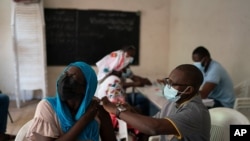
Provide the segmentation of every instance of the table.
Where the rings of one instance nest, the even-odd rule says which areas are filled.
[[[161,109],[162,106],[167,102],[168,102],[166,98],[163,95],[163,89],[160,87],[153,85],[149,86],[139,87],[136,87],[136,91],[138,91],[147,98],[160,109]]]

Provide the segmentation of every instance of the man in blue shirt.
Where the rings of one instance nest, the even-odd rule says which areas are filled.
[[[204,47],[203,46],[199,46],[193,50],[192,57],[195,66],[198,67],[203,74],[204,76],[204,81],[202,86],[200,90],[201,97],[204,99],[209,98],[214,100],[214,105],[210,108],[217,107],[226,107],[233,108],[235,97],[233,86],[233,83],[230,77],[227,72],[220,63],[219,63],[211,58],[209,51]]]

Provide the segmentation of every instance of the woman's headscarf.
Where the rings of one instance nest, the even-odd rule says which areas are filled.
[[[86,81],[86,90],[85,95],[79,108],[75,117],[72,118],[69,108],[60,99],[58,92],[56,92],[56,96],[52,98],[46,98],[53,108],[59,120],[61,128],[64,133],[68,132],[71,127],[76,123],[76,121],[80,119],[82,115],[84,115],[95,93],[97,85],[97,79],[96,74],[92,68],[87,64],[83,62],[74,62],[76,63],[71,63],[64,71],[68,69],[69,67],[74,66],[80,68],[81,71],[85,77]],[[90,140],[98,141],[99,139],[99,127],[98,122],[94,120],[89,123],[88,124],[87,126],[82,132],[78,138],[80,140],[87,140],[92,139]]]
[[[98,69],[98,73],[97,75],[98,81],[100,81],[104,78],[114,70],[116,71],[120,71],[121,70],[127,66],[131,63],[131,57],[127,57],[127,53],[122,50],[116,50],[118,51],[113,51],[113,52],[107,55],[97,62],[96,65]]]

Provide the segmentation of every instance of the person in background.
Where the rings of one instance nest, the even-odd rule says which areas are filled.
[[[15,136],[14,135],[10,135],[5,133],[6,132],[7,124],[8,113],[9,103],[9,99],[8,95],[2,93],[0,89],[0,118],[1,116],[0,125],[0,141],[5,141],[14,140],[15,138]]]
[[[106,95],[102,92],[102,88],[106,89],[104,88],[107,86],[103,86],[103,81],[109,77],[109,76],[114,75],[118,77],[121,84],[125,92],[127,88],[132,87],[132,88],[137,87],[142,87],[148,85],[152,85],[152,84],[148,78],[146,78],[136,75],[131,71],[130,66],[133,62],[136,51],[135,47],[131,45],[128,46],[126,46],[122,47],[122,49],[114,51],[100,59],[96,64],[98,71],[97,75],[98,81],[98,86],[97,91],[95,95],[99,98],[101,98]],[[137,93],[132,93],[134,94],[127,94],[126,99],[126,101],[130,103],[131,105],[135,107],[143,113],[145,114],[149,114],[148,108],[149,109],[150,104],[148,99],[143,97],[141,94]],[[132,81],[127,81],[127,79],[129,79]]]
[[[164,96],[168,101],[162,109],[156,115],[152,117],[143,115],[133,112],[128,109],[126,104],[117,105],[110,102],[107,97],[101,99],[104,108],[110,113],[115,114],[117,118],[119,118],[123,120],[137,129],[142,133],[149,136],[156,135],[160,135],[160,141],[210,141],[210,135],[211,121],[208,109],[203,103],[199,93],[199,89],[203,81],[203,76],[201,72],[198,68],[191,64],[183,64],[176,67],[165,80]]]
[[[199,46],[193,50],[192,57],[194,64],[203,74],[204,76],[204,81],[202,86],[200,90],[201,97],[204,99],[206,98],[213,99],[215,104],[211,107],[208,108],[220,107],[224,107],[233,108],[235,97],[233,86],[233,83],[229,75],[226,70],[225,70],[221,64],[211,58],[209,51],[204,47],[203,46]]]
[[[133,62],[136,51],[136,49],[134,46],[130,45],[122,47],[122,49],[114,51],[109,54],[108,54],[101,59],[96,63],[96,65],[98,69],[98,75],[97,73],[98,82],[101,82],[113,72],[119,73],[121,74],[119,74],[123,84],[123,88],[125,89],[129,87],[135,87],[140,86],[151,85],[151,83],[149,79],[134,74],[130,68],[130,66]],[[132,80],[131,82],[126,82],[127,77],[128,78]]]
[[[78,61],[68,65],[60,76],[57,82],[56,97],[48,97],[44,99],[39,102],[33,119],[33,122],[26,136],[29,140],[36,141],[52,141],[56,140],[65,141],[84,141],[88,140],[95,141],[99,141],[99,138],[104,141],[115,141],[116,139],[111,120],[109,113],[106,112],[100,104],[100,100],[93,96],[96,90],[97,82],[97,78],[95,73],[93,69],[87,64],[83,62]]]

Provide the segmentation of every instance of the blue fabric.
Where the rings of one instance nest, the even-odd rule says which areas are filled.
[[[4,133],[6,132],[7,120],[8,113],[9,101],[9,97],[7,95],[3,94],[0,93],[0,118],[1,116],[0,125],[0,133]]]
[[[144,94],[138,93],[131,93],[126,95],[127,99],[126,99],[129,104],[138,109],[141,113],[142,114],[148,116],[150,116],[150,101],[144,96],[142,95]]]
[[[70,111],[68,108],[65,103],[62,102],[59,97],[58,92],[56,92],[56,96],[52,98],[46,98],[46,99],[52,106],[59,120],[61,128],[64,133],[68,132],[71,127],[76,123],[76,121],[80,119],[82,115],[86,112],[86,110],[90,103],[94,95],[96,89],[97,83],[97,79],[96,74],[92,68],[87,64],[83,62],[74,62],[76,63],[71,63],[65,70],[69,67],[71,66],[75,66],[81,69],[81,70],[85,77],[87,83],[85,96],[81,104],[75,117],[73,118],[72,119]],[[99,126],[97,122],[98,121],[92,120],[82,132],[78,138],[80,140],[89,140],[98,141],[99,139]]]
[[[225,107],[233,108],[234,103],[235,99],[235,96],[233,87],[233,83],[230,77],[225,69],[217,62],[213,60],[212,60],[207,71],[204,75],[204,82],[209,82],[217,84],[215,88],[208,96],[208,98],[214,99],[218,101]]]

